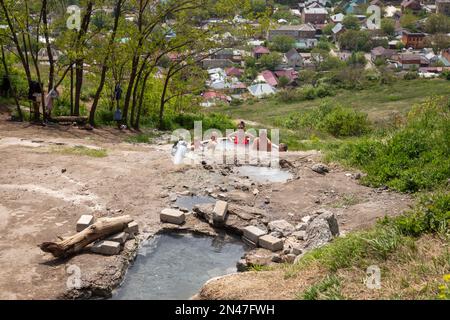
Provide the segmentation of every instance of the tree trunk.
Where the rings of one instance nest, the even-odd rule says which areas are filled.
[[[95,241],[106,237],[123,231],[133,219],[127,215],[122,217],[110,218],[103,218],[98,220],[97,222],[80,232],[59,242],[44,242],[39,246],[42,251],[52,253],[54,257],[60,258],[70,256],[79,252],[86,246]]]
[[[47,0],[41,0],[43,1],[42,6],[42,15],[44,30],[44,35],[46,44],[46,48],[50,66],[49,71],[48,88],[48,92],[49,92],[53,89],[54,83],[55,66],[54,59],[49,38],[48,24],[48,20],[47,15],[48,15]]]
[[[95,126],[95,115],[99,100],[105,84],[108,67],[107,65],[109,58],[110,53],[109,51],[114,43],[119,23],[119,18],[121,13],[122,1],[124,0],[118,0],[116,4],[115,11],[115,16],[113,29],[111,37],[108,46],[108,50],[104,59],[103,62],[100,81],[99,85],[97,89],[91,109],[89,117],[89,121],[90,125]]]
[[[7,64],[3,45],[1,45],[2,60],[5,73],[6,76],[9,81],[10,85],[10,89],[16,104],[18,114],[19,118],[19,121],[23,121],[23,115],[21,110],[20,105],[15,88],[14,88],[9,76],[9,70]]]

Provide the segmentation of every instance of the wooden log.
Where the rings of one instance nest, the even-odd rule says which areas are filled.
[[[44,242],[39,246],[42,251],[51,253],[58,258],[70,256],[79,252],[86,246],[95,241],[123,231],[133,220],[129,215],[111,218],[102,218],[84,230],[72,236],[58,242]]]
[[[58,116],[56,117],[52,117],[51,120],[58,123],[72,123],[74,122],[83,124],[87,123],[88,118],[87,117],[79,116]]]

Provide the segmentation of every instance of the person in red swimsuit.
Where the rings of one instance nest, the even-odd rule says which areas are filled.
[[[254,138],[255,137],[251,134],[245,131],[245,122],[241,121],[238,126],[238,130],[227,137],[233,140],[235,145],[243,145],[248,146],[250,143],[250,139]]]

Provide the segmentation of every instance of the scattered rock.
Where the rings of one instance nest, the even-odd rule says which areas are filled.
[[[254,189],[253,191],[253,195],[257,196],[259,194],[259,190],[258,189]]]
[[[331,232],[333,236],[339,236],[339,229],[338,222],[336,218],[335,214],[329,211],[323,211],[320,215],[315,218],[317,219],[321,219],[325,220],[328,224]]]
[[[296,244],[292,246],[292,253],[297,256],[303,253],[303,249],[300,245]]]
[[[175,194],[173,194],[169,196],[169,201],[173,202],[177,201],[177,195]]]
[[[296,231],[292,233],[292,237],[293,236],[298,240],[305,240],[306,236],[306,231],[304,230],[300,231]]]
[[[63,174],[68,170],[64,168],[63,168],[61,171],[62,175]]]
[[[329,168],[325,165],[321,163],[320,163],[313,165],[311,169],[315,172],[320,174],[324,174],[329,172]]]
[[[178,193],[179,196],[191,196],[192,194],[189,190],[185,190],[183,191]]]
[[[309,215],[302,217],[301,220],[304,224],[308,224],[309,223],[314,219],[310,216]]]
[[[94,217],[91,215],[82,215],[79,219],[76,226],[76,231],[79,232],[80,232],[88,227],[94,223]]]
[[[248,270],[248,268],[247,263],[245,259],[241,259],[237,262],[236,267],[238,272],[244,272]]]
[[[283,249],[283,241],[270,235],[265,235],[259,238],[259,243],[260,247],[267,249],[274,252],[279,251]]]
[[[179,210],[169,209],[165,209],[161,211],[160,218],[161,222],[169,223],[174,224],[180,225],[184,223],[186,218],[185,213]]]
[[[91,248],[91,251],[98,254],[107,255],[115,255],[119,254],[121,248],[119,242],[105,240],[95,243]]]
[[[269,204],[270,202],[270,198],[268,197],[266,197],[264,202],[265,204]]]
[[[277,263],[281,263],[282,261],[282,259],[280,255],[278,254],[274,254],[272,257],[271,261]]]
[[[277,220],[269,222],[268,227],[270,231],[273,231],[281,233],[283,237],[289,236],[293,232],[295,231],[295,227],[291,224],[285,220]]]
[[[303,222],[298,224],[297,224],[295,228],[297,232],[298,231],[305,231],[307,227],[308,224]]]
[[[283,234],[282,233],[278,231],[273,231],[275,232],[271,232],[270,235],[277,238],[282,238],[283,236]]]
[[[314,219],[308,226],[306,233],[306,241],[307,239],[306,248],[309,250],[317,248],[322,246],[326,244],[332,240],[333,236],[330,229],[328,224],[326,220],[320,219]]]
[[[294,168],[294,165],[289,161],[285,159],[281,159],[279,162],[280,167],[284,169],[289,169]]]
[[[220,186],[219,189],[221,192],[227,192],[228,190],[229,189],[225,186]]]
[[[294,263],[295,259],[296,259],[297,255],[293,254],[289,253],[291,254],[287,254],[285,258],[286,263],[290,263],[290,264]]]

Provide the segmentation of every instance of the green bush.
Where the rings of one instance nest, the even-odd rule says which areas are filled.
[[[450,175],[450,130],[449,121],[450,113],[448,101],[442,98],[433,98],[420,105],[415,107],[410,113],[406,124],[382,140],[369,139],[365,138],[356,141],[343,143],[338,149],[328,153],[328,159],[341,161],[348,165],[359,167],[368,173],[363,181],[369,185],[374,186],[385,185],[393,189],[404,192],[413,192],[433,189],[446,181]]]
[[[323,120],[320,125],[323,130],[336,137],[359,136],[369,131],[369,122],[367,118],[367,114],[360,112],[350,108],[346,108],[338,106],[325,116]]]

